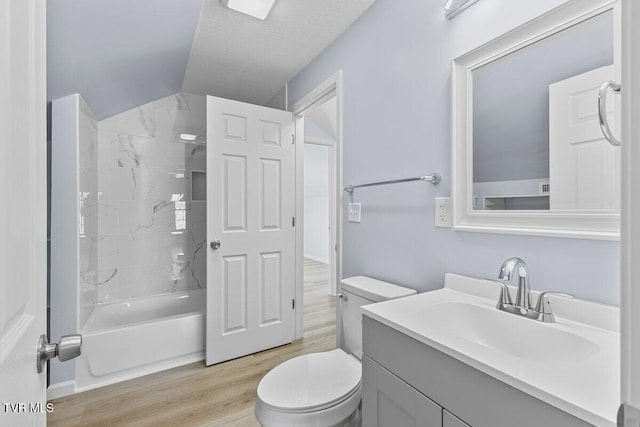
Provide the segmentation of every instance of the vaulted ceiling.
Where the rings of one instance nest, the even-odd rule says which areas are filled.
[[[74,93],[80,93],[100,120],[131,108],[180,91],[199,17],[203,0],[47,0],[47,27],[48,99],[52,100]]]
[[[266,20],[261,21],[223,7],[218,0],[48,0],[48,99],[52,100],[74,93],[81,93],[99,120],[180,91],[202,95],[209,94],[264,105],[292,78],[360,16],[376,0],[278,0]]]

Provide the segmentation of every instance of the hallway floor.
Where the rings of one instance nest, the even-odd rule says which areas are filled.
[[[318,291],[321,291],[323,286],[325,287],[325,292],[329,293],[329,265],[305,257],[304,262],[304,282],[305,288],[312,286],[316,286]]]
[[[305,259],[304,337],[290,344],[209,367],[200,362],[149,375],[98,389],[54,400],[54,410],[47,418],[49,426],[176,426],[259,426],[253,414],[257,386],[261,378],[271,369],[283,361],[302,354],[330,350],[336,347],[335,322],[335,298],[328,295],[328,271],[325,265]]]

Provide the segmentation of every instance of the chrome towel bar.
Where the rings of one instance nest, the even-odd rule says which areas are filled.
[[[599,123],[602,131],[607,141],[614,146],[620,146],[621,142],[613,134],[610,128],[607,120],[606,101],[606,96],[609,89],[611,89],[614,93],[618,94],[620,93],[621,85],[612,81],[608,81],[603,83],[599,90],[598,97],[598,103]]]
[[[368,187],[373,186],[393,184],[409,182],[416,181],[424,181],[429,182],[435,185],[439,184],[441,181],[441,175],[437,172],[429,175],[418,177],[386,181],[377,182],[357,185],[348,185],[344,187],[344,191],[351,193],[353,193],[356,188]]]

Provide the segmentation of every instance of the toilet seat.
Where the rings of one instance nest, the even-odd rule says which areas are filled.
[[[308,412],[320,410],[333,406],[350,397],[359,387],[362,375],[360,362],[354,357],[339,349],[330,351],[303,355],[284,362],[266,374],[260,383],[257,391],[258,397],[266,405],[273,409],[289,412]]]
[[[359,360],[340,349],[330,351],[303,355],[284,362],[273,369],[261,380],[257,391],[256,416],[263,426],[276,425],[326,425],[341,425],[350,424],[349,420],[359,418],[359,409],[361,398],[361,364]]]

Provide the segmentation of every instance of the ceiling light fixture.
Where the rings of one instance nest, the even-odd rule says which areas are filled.
[[[446,18],[451,19],[463,11],[477,2],[479,0],[444,0],[442,4],[444,9]]]
[[[254,17],[263,20],[267,17],[275,2],[275,0],[221,0],[222,4],[229,8]]]

